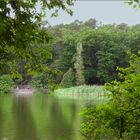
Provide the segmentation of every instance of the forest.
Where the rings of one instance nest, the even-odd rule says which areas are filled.
[[[84,23],[77,20],[70,24],[64,25],[59,25],[49,28],[50,32],[57,38],[53,46],[52,53],[53,54],[52,58],[53,58],[50,65],[55,68],[56,68],[62,72],[62,78],[58,79],[62,84],[67,82],[65,78],[68,74],[72,73],[77,78],[71,83],[75,84],[70,86],[86,84],[87,85],[94,85],[92,84],[102,85],[113,80],[118,79],[117,74],[117,67],[125,68],[129,66],[129,58],[126,52],[130,51],[136,55],[140,47],[139,43],[140,31],[140,24],[139,24],[133,26],[129,26],[124,23],[117,25],[98,25],[97,19],[90,19]],[[80,74],[84,76],[82,78]],[[79,47],[79,49],[76,48]],[[81,84],[80,81],[78,81],[81,80]],[[68,86],[68,84],[65,85]]]
[[[48,2],[43,0],[39,1],[41,8],[39,13],[36,9],[37,0],[25,1],[2,0],[0,3],[0,87],[0,123],[5,118],[2,111],[11,108],[12,103],[17,110],[18,114],[16,122],[22,118],[26,123],[30,122],[30,127],[35,130],[34,123],[29,121],[28,119],[36,118],[36,121],[39,126],[38,122],[42,116],[37,115],[40,107],[39,103],[45,100],[48,109],[50,113],[43,112],[47,117],[41,119],[41,127],[38,127],[31,138],[28,132],[14,134],[7,126],[0,128],[6,130],[3,133],[0,129],[0,138],[9,140],[20,139],[33,139],[44,138],[40,136],[50,136],[50,140],[72,140],[75,138],[83,140],[105,139],[106,140],[139,140],[140,138],[140,51],[140,24],[133,25],[131,26],[125,23],[117,24],[105,24],[98,21],[94,18],[84,21],[76,20],[70,24],[47,25],[43,22],[44,12],[45,9],[54,10],[51,16],[58,16],[58,9],[62,9],[72,16],[73,11],[67,7],[74,5],[74,0],[68,0],[64,1],[58,0],[57,2],[53,0]],[[40,132],[45,128],[43,121],[50,122],[46,119],[51,118],[53,122],[56,118],[59,121],[52,125],[49,124],[53,132],[55,127],[62,124],[66,128],[71,130],[75,129],[72,118],[71,113],[75,116],[76,123],[81,126],[77,129],[80,133],[70,136],[66,131],[66,135],[59,136],[59,130],[57,130],[58,137],[54,139],[49,129],[48,134]],[[24,92],[33,92],[35,93],[29,104]],[[135,8],[139,8],[139,1],[133,0],[127,3]],[[18,103],[22,111],[27,115],[27,121],[18,111]],[[22,131],[27,127],[18,122]],[[81,114],[80,121],[78,121],[77,112]],[[33,110],[33,105],[37,107],[37,111]],[[11,94],[18,99],[12,99]],[[7,111],[9,116],[14,114]],[[55,99],[64,97],[64,103],[62,99]],[[21,98],[19,92],[23,92]],[[7,105],[3,104],[6,99]],[[48,114],[53,114],[50,118]],[[81,97],[85,99],[78,99],[76,99]],[[6,131],[9,131],[6,137]],[[84,108],[80,107],[84,104]],[[56,125],[60,121],[61,124]],[[72,122],[73,126],[69,126]],[[40,96],[43,99],[40,101]],[[22,107],[25,106],[25,111]],[[13,137],[10,137],[11,132]],[[53,117],[56,115],[58,118]],[[12,118],[9,122],[12,122]],[[33,113],[31,117],[31,112]],[[63,129],[59,127],[58,129]]]
[[[130,51],[136,55],[140,48],[139,42],[140,38],[140,24],[135,25],[133,26],[129,26],[124,23],[118,25],[112,24],[114,25],[98,25],[98,22],[94,19],[90,19],[84,23],[77,20],[70,24],[53,26],[52,27],[44,28],[44,32],[49,32],[52,39],[51,45],[47,43],[45,44],[49,46],[46,51],[45,46],[40,49],[40,47],[33,48],[33,52],[36,57],[36,51],[39,51],[40,57],[37,53],[36,61],[40,61],[44,63],[43,64],[48,66],[48,70],[49,69],[54,71],[49,74],[56,84],[65,87],[69,87],[79,85],[102,85],[113,80],[118,79],[118,72],[117,67],[125,68],[129,66],[129,58],[127,52]],[[33,83],[36,84],[41,84],[35,86],[47,86],[47,80],[45,75],[47,75],[49,71],[45,72],[45,71],[41,72],[41,70],[35,71],[34,68],[27,70],[28,62],[23,62],[26,60],[19,60],[19,59],[15,62],[18,63],[18,75],[15,75],[15,79],[18,78],[22,78],[23,82],[29,82],[33,79],[35,81],[41,83]],[[12,68],[7,67],[3,74],[9,74]]]

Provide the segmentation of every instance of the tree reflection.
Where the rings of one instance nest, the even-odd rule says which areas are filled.
[[[14,119],[16,127],[16,135],[15,139],[24,139],[35,140],[39,139],[37,137],[36,125],[35,127],[34,119],[32,115],[32,110],[31,112],[29,101],[28,103],[29,99],[26,97],[18,97],[18,99],[16,98],[15,97],[13,103]]]
[[[79,110],[79,103],[78,105],[76,101],[68,100],[70,101],[64,100],[60,100],[53,98],[52,98],[45,96],[35,96],[31,98],[19,97],[18,98],[9,96],[8,98],[0,98],[0,139],[5,137],[8,140],[41,140],[45,139],[50,140],[75,140],[77,135],[76,128],[79,129],[79,118],[78,114]]]
[[[62,102],[55,100],[51,103],[50,108],[50,113],[51,117],[49,121],[50,122],[49,125],[49,137],[51,140],[64,139],[71,140],[75,139],[74,126],[74,121],[76,117],[76,104],[73,102],[68,103],[66,102]]]
[[[0,138],[2,138],[3,125],[3,107],[2,109],[3,105],[3,99],[1,98],[1,94],[0,96]]]

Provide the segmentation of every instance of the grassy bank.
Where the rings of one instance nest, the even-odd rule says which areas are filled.
[[[104,98],[104,97],[106,94],[108,92],[103,89],[103,86],[99,86],[95,85],[91,86],[84,85],[82,86],[78,86],[69,88],[59,89],[55,90],[54,92],[54,96],[62,98],[87,98],[85,99],[96,98],[100,99]]]

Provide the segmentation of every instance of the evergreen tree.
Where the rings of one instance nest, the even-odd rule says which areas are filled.
[[[76,57],[75,66],[74,64],[76,71],[76,84],[79,85],[84,85],[85,84],[84,71],[83,73],[84,68],[83,61],[82,53],[83,49],[82,44],[80,41],[77,46],[77,50]]]
[[[74,86],[75,84],[75,78],[72,68],[68,68],[70,69],[63,75],[63,78],[60,84],[60,86],[64,88],[68,88]]]

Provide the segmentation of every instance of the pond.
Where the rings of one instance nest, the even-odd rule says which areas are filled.
[[[31,97],[18,97],[18,98],[11,95],[0,95],[0,139],[5,140],[78,140],[80,137],[80,126],[82,119],[79,112],[83,107],[87,105],[87,103],[92,102],[91,100],[77,99],[62,99],[49,96],[45,95],[35,95]]]

